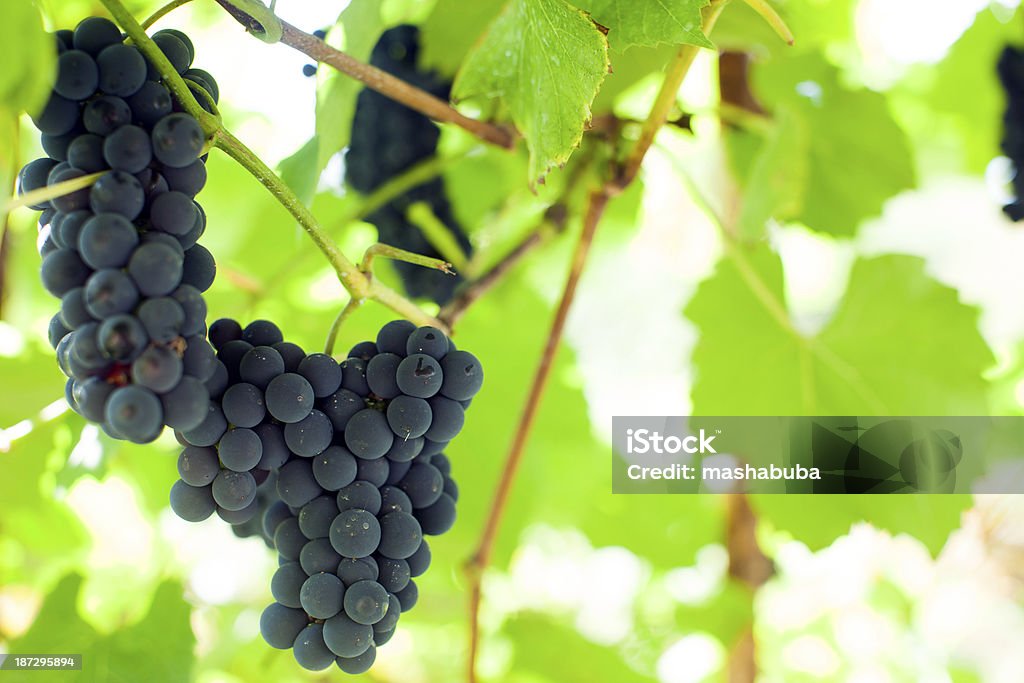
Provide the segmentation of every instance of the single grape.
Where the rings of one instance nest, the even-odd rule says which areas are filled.
[[[356,481],[339,490],[337,496],[337,504],[340,512],[352,509],[363,509],[376,516],[380,511],[382,503],[381,494],[377,487],[368,482]]]
[[[289,608],[298,608],[302,607],[300,596],[302,586],[308,577],[297,562],[289,562],[280,566],[275,572],[271,581],[271,594],[277,602]]]
[[[395,486],[389,485],[381,486],[380,490],[382,501],[381,512],[385,514],[394,511],[399,511],[412,514],[413,508],[411,501],[403,491]]]
[[[377,580],[379,573],[379,569],[376,560],[371,556],[360,558],[344,558],[338,563],[337,574],[342,580],[345,585],[349,586],[359,581],[366,580]]]
[[[262,530],[264,535],[270,538],[272,543],[278,525],[292,517],[287,505],[283,501],[277,500],[268,506],[263,515],[262,522]]]
[[[61,300],[61,307],[60,312],[61,320],[68,329],[76,329],[94,320],[85,305],[85,292],[84,287],[77,287],[64,294]]]
[[[254,385],[246,383],[239,383],[231,386],[226,390],[221,400],[221,405],[227,421],[239,427],[251,428],[259,424],[264,418],[266,410],[263,392]]]
[[[339,513],[332,523],[330,530],[330,540],[336,551],[344,557],[359,558],[368,556],[376,550],[381,540],[381,528],[376,517],[365,510],[352,509]]]
[[[195,288],[200,292],[204,292],[212,286],[216,275],[216,264],[211,252],[201,245],[197,244],[187,250],[184,257],[182,278],[182,282]]]
[[[308,625],[308,618],[304,611],[300,609],[290,608],[275,602],[268,606],[261,615],[260,622],[260,632],[265,641],[272,647],[279,649],[290,649],[301,631]]]
[[[153,152],[158,161],[172,168],[180,168],[190,165],[198,158],[205,142],[205,135],[197,120],[185,113],[172,113],[162,118],[153,126],[152,135]]]
[[[346,615],[355,622],[367,625],[371,625],[379,621],[385,614],[389,606],[388,593],[381,584],[374,581],[359,581],[348,587],[344,594],[344,607]]]
[[[401,606],[395,595],[391,594],[388,598],[388,608],[383,618],[373,625],[374,640],[377,645],[382,645],[386,640],[381,638],[381,634],[392,633],[397,625],[401,614]]]
[[[414,580],[410,580],[409,584],[401,591],[395,595],[399,602],[401,607],[401,612],[406,612],[412,609],[418,601],[418,588]]]
[[[328,538],[331,525],[338,512],[335,496],[324,495],[314,499],[302,507],[298,516],[299,526],[305,536],[310,539]]]
[[[158,436],[161,429],[163,416],[161,403],[153,392],[143,387],[129,385],[115,390],[107,401],[105,409],[106,422],[128,439],[137,443],[145,443],[153,440]]]
[[[87,173],[93,173],[107,170],[108,167],[103,155],[104,138],[91,133],[83,133],[73,139],[67,149],[67,162],[73,167]]]
[[[413,578],[423,575],[428,569],[432,559],[430,550],[426,539],[424,539],[417,550],[413,555],[406,559],[410,569],[410,573]]]
[[[242,357],[239,363],[239,375],[241,380],[262,389],[266,389],[271,380],[285,372],[284,362],[279,352],[269,346],[257,346],[248,350]]]
[[[384,557],[397,560],[408,558],[417,550],[422,539],[422,533],[420,525],[414,516],[404,512],[397,511],[387,513],[380,518],[381,538],[378,553]]]
[[[380,353],[392,353],[403,356],[407,354],[407,345],[410,335],[418,328],[408,320],[395,320],[384,325],[377,334],[376,347]]]
[[[162,296],[172,293],[181,281],[183,266],[183,258],[172,249],[162,244],[148,243],[136,249],[129,260],[127,269],[141,294],[145,296]]]
[[[442,369],[437,360],[425,354],[415,354],[407,357],[399,364],[396,376],[397,384],[403,393],[409,396],[426,399],[435,395],[441,388],[443,381]]]
[[[191,336],[205,333],[205,323],[207,310],[205,300],[197,289],[187,284],[182,284],[169,295],[181,306],[185,313],[185,321],[182,325],[181,334],[185,336]]]
[[[366,400],[353,392],[346,389],[340,389],[319,402],[319,408],[328,418],[331,422],[335,432],[339,434],[345,430],[350,419],[357,413],[366,408]]]
[[[142,211],[145,201],[145,195],[140,182],[133,175],[120,171],[112,171],[101,176],[92,186],[88,195],[89,206],[94,213],[112,212],[121,214],[129,220],[135,220]]]
[[[342,558],[333,548],[327,537],[313,539],[305,545],[300,553],[299,562],[306,574],[311,576],[319,572],[335,572]]]
[[[191,522],[200,522],[211,516],[216,509],[210,486],[194,487],[187,484],[179,479],[172,487],[170,491],[170,505],[175,514],[183,520]]]
[[[260,439],[262,446],[262,456],[257,466],[261,469],[276,470],[285,464],[290,456],[281,426],[270,422],[264,422],[253,428]]]
[[[168,191],[160,195],[154,200],[150,209],[150,219],[154,228],[175,235],[184,235],[192,229],[198,217],[198,211],[197,206],[193,199],[183,192]]]
[[[134,226],[124,216],[114,213],[102,213],[94,216],[86,221],[79,235],[78,249],[83,261],[96,270],[107,268],[120,268],[127,263],[139,241],[138,233]]]
[[[267,385],[266,398],[267,409],[274,418],[286,423],[295,423],[309,415],[313,408],[314,402],[314,395],[312,387],[307,380],[300,375],[293,373],[287,373],[277,376]]]
[[[103,49],[96,57],[96,62],[99,72],[99,87],[104,93],[121,97],[125,97],[135,94],[142,86],[146,80],[147,72],[147,66],[144,58],[136,47],[123,44],[114,44]]]
[[[393,444],[394,435],[384,414],[376,410],[368,408],[358,412],[349,420],[344,433],[346,446],[357,457],[368,459],[378,458],[386,454]]]
[[[211,484],[221,469],[217,452],[214,448],[204,447],[186,446],[180,454],[177,463],[178,472],[181,479],[187,484],[191,486],[199,487]]]
[[[73,31],[73,49],[81,50],[92,56],[96,56],[106,47],[121,43],[122,37],[120,29],[111,21],[102,17],[89,17],[81,21]]]
[[[403,559],[390,559],[385,557],[379,560],[380,576],[378,580],[379,584],[389,593],[394,593],[404,589],[411,577],[408,563]]]
[[[437,360],[441,360],[448,352],[449,348],[448,337],[439,329],[428,326],[417,328],[408,338],[406,345],[406,355],[425,354]]]
[[[358,358],[368,362],[379,353],[379,351],[375,343],[370,341],[365,341],[359,343],[352,347],[347,355],[350,358]]]
[[[278,494],[283,501],[291,506],[300,507],[306,504],[321,494],[323,490],[319,485],[313,475],[312,468],[309,460],[304,458],[290,461],[280,468],[277,484]]]
[[[456,401],[438,395],[428,399],[433,418],[430,427],[424,435],[429,440],[439,442],[452,440],[462,429],[465,419],[465,413],[461,405]]]
[[[357,469],[355,457],[344,447],[335,445],[327,448],[313,459],[312,470],[317,483],[324,489],[330,491],[336,491],[355,481]]]
[[[291,561],[297,561],[304,546],[309,541],[301,532],[296,518],[289,517],[277,525],[274,534],[274,544],[281,557]]]
[[[441,394],[448,398],[458,401],[470,400],[481,389],[483,381],[483,370],[477,358],[471,353],[460,350],[449,352],[442,360],[440,364],[444,379],[441,386]]]
[[[134,383],[146,387],[159,394],[169,391],[177,385],[183,374],[183,368],[181,360],[176,353],[167,347],[157,346],[150,346],[131,364],[131,376]]]
[[[252,475],[248,472],[236,472],[228,470],[223,470],[215,479],[212,485],[212,492],[218,505],[230,511],[239,510],[249,505],[256,495],[256,484]]]
[[[184,73],[190,65],[193,54],[182,41],[175,35],[169,33],[159,32],[153,35],[152,39],[168,59],[175,70],[180,74]]]
[[[103,144],[103,157],[110,168],[132,174],[140,172],[147,167],[152,159],[152,149],[148,133],[143,128],[133,125],[125,125],[120,127],[107,136]]]
[[[231,319],[223,318],[215,321],[210,325],[209,332],[209,339],[211,343],[218,350],[228,342],[241,339],[241,327],[237,321]]]
[[[103,95],[89,102],[85,107],[82,113],[82,120],[87,131],[100,136],[105,136],[109,135],[120,127],[129,124],[132,120],[132,112],[128,103],[121,98],[109,95]]]
[[[373,632],[370,626],[353,621],[346,613],[342,612],[324,622],[323,634],[325,643],[332,652],[340,657],[356,657],[364,653],[371,647],[373,639]]]
[[[349,358],[339,363],[343,373],[342,387],[360,396],[367,396],[370,392],[366,377],[366,370],[367,362],[360,359]]]
[[[114,361],[127,363],[133,361],[141,354],[148,344],[148,339],[141,323],[133,316],[125,314],[120,314],[108,318],[100,324],[97,340],[101,349],[107,357]]]
[[[285,372],[296,373],[299,366],[306,355],[302,348],[293,343],[281,341],[272,345],[273,348],[280,353],[285,365]]]
[[[330,445],[334,434],[331,423],[325,414],[318,410],[314,409],[304,418],[297,422],[286,424],[284,430],[285,439],[289,449],[296,455],[303,457],[312,457],[320,454]]]
[[[430,405],[425,399],[401,395],[389,402],[387,410],[387,421],[390,428],[400,439],[413,439],[423,436],[431,427],[433,416]]]
[[[163,410],[165,424],[176,430],[192,430],[199,426],[207,416],[210,403],[208,391],[202,381],[187,375],[182,377],[178,385],[168,392],[164,393],[160,398]]]
[[[43,260],[41,268],[41,276],[43,284],[47,291],[59,298],[72,289],[82,286],[92,272],[75,251],[68,249],[59,249],[48,254]]]
[[[333,654],[324,643],[322,624],[313,623],[305,627],[297,637],[293,645],[293,654],[297,662],[305,669],[315,671],[326,669],[335,661]]]
[[[272,322],[265,320],[257,320],[252,322],[243,329],[241,336],[243,340],[255,346],[271,346],[284,340],[281,330]]]
[[[328,619],[336,615],[341,611],[346,590],[340,579],[332,573],[321,572],[310,576],[303,584],[300,593],[300,599],[302,607],[310,616],[316,619]]]
[[[389,400],[398,397],[401,393],[396,380],[396,372],[403,358],[397,354],[387,353],[380,353],[369,360],[366,371],[367,383],[371,392],[382,399]]]
[[[262,443],[258,435],[251,429],[236,427],[227,430],[219,441],[217,451],[221,461],[225,467],[236,472],[247,472],[256,467],[262,456]]]
[[[99,80],[99,75],[96,63],[89,54],[83,51],[73,49],[62,53],[58,58],[58,73],[53,88],[58,94],[72,100],[84,100],[91,96],[97,88]]]
[[[188,443],[198,446],[211,446],[217,443],[227,428],[227,423],[219,405],[211,400],[207,406],[207,410],[204,418],[196,427],[183,431],[183,436]]]
[[[428,464],[414,463],[405,477],[398,485],[409,497],[415,509],[427,507],[436,502],[443,492],[443,478],[440,472],[434,467]]]
[[[32,118],[33,122],[38,130],[45,136],[61,136],[73,131],[79,121],[80,112],[78,103],[54,93],[50,97],[43,109],[38,115]]]
[[[108,399],[115,387],[101,379],[93,377],[81,382],[76,382],[73,386],[73,397],[79,413],[87,419],[93,422],[101,422],[105,416],[105,406]]]
[[[132,118],[140,125],[150,128],[163,117],[172,113],[172,100],[168,89],[158,82],[151,80],[147,80],[136,93],[128,98],[127,104],[130,108]]]
[[[324,398],[333,394],[341,386],[342,378],[342,370],[338,363],[328,355],[317,352],[306,357],[300,364],[297,372],[308,380],[313,389],[315,398]]]
[[[188,165],[180,168],[163,167],[161,171],[168,185],[169,190],[181,192],[191,197],[195,197],[202,189],[206,183],[207,173],[205,164],[201,160],[197,160]]]
[[[336,663],[339,669],[346,673],[354,675],[365,673],[371,668],[375,661],[376,653],[376,649],[372,644],[364,653],[358,656],[349,658],[341,657],[336,658]]]

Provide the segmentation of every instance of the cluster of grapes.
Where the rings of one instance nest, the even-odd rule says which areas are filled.
[[[441,535],[453,526],[458,492],[444,448],[462,429],[465,411],[483,383],[482,367],[472,354],[457,349],[440,330],[395,320],[381,328],[375,342],[359,343],[340,364],[326,354],[305,354],[300,347],[285,341],[278,327],[264,320],[245,326],[227,318],[210,325],[209,337],[218,352],[209,386],[211,399],[206,419],[194,429],[177,433],[184,446],[177,464],[181,478],[171,490],[171,508],[187,521],[201,521],[216,512],[242,536],[258,534],[279,553],[280,566],[270,585],[274,601],[261,616],[261,632],[270,646],[291,650],[301,666],[314,671],[335,664],[348,673],[361,673],[373,665],[376,649],[391,638],[401,613],[414,607],[419,594],[413,578],[426,572],[431,554],[423,535]]]
[[[1004,212],[1014,221],[1024,220],[1024,50],[1013,46],[1006,46],[998,60],[997,71],[1007,96],[1007,104],[1004,116],[1004,133],[1001,147],[1004,153],[1013,162],[1016,172],[1013,182],[1015,200],[1004,207]]]
[[[41,278],[46,289],[61,300],[60,312],[52,318],[49,333],[61,368],[69,378],[66,393],[71,407],[115,437],[143,443],[156,439],[165,424],[177,429],[191,429],[205,417],[208,395],[205,386],[214,353],[204,338],[206,309],[202,294],[214,281],[215,264],[210,252],[196,242],[205,230],[206,216],[194,199],[207,180],[201,153],[205,134],[194,117],[178,111],[158,73],[135,46],[126,44],[116,24],[97,16],[83,20],[75,30],[57,31],[58,73],[51,98],[35,120],[46,156],[28,163],[19,173],[19,192],[24,193],[92,174],[101,174],[92,185],[31,206],[40,212]],[[208,73],[190,68],[195,51],[187,35],[170,29],[156,32],[152,38],[179,72],[216,101],[218,87]]]
[[[346,156],[346,182],[360,193],[369,193],[416,164],[435,156],[440,132],[436,124],[424,115],[370,89],[364,89],[358,96],[352,127],[352,141]],[[380,241],[415,253],[437,258],[444,258],[426,239],[419,228],[407,219],[408,207],[417,202],[426,203],[440,222],[446,226],[467,255],[472,252],[471,244],[452,211],[442,178],[435,178],[414,187],[368,215],[365,219],[377,227]],[[449,97],[450,83],[431,71],[425,71],[418,66],[419,46],[419,29],[412,25],[402,25],[384,32],[371,53],[371,64],[445,100]],[[462,279],[400,261],[393,263],[409,296],[429,298],[441,305],[450,301]]]

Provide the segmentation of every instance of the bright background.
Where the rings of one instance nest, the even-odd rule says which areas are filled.
[[[755,499],[761,544],[779,571],[755,596],[728,578],[722,500],[711,497],[614,498],[609,494],[607,441],[613,414],[785,412],[793,404],[782,386],[725,381],[722,364],[778,341],[758,327],[720,328],[709,309],[743,318],[742,301],[722,295],[723,235],[689,187],[722,212],[749,188],[729,176],[727,159],[750,142],[719,127],[715,61],[704,53],[680,94],[697,136],[666,130],[646,162],[642,190],[626,194],[609,215],[584,280],[485,587],[481,672],[488,681],[719,681],[732,644],[753,618],[764,681],[1016,683],[1024,679],[1024,500],[1018,497],[795,500]],[[1015,2],[895,0],[791,0],[782,8],[798,35],[793,54],[759,36],[755,52],[769,65],[825,64],[838,75],[835,87],[879,105],[898,136],[869,118],[835,121],[835,155],[813,171],[849,185],[853,198],[834,203],[835,226],[797,218],[769,222],[765,240],[782,260],[778,284],[796,330],[809,336],[827,328],[841,309],[857,258],[889,254],[919,255],[924,261],[889,261],[895,289],[905,276],[950,296],[925,322],[950,321],[883,342],[933,359],[937,376],[979,366],[972,380],[914,384],[923,396],[890,403],[908,412],[936,410],[942,392],[971,394],[958,405],[981,414],[1020,414],[1024,403],[1024,233],[1001,215],[1008,164],[997,155],[1003,97],[994,76],[994,58],[1005,41],[1024,42]],[[113,442],[63,409],[63,382],[45,335],[55,304],[38,284],[34,216],[22,209],[9,218],[0,342],[0,651],[80,651],[111,666],[110,680],[233,682],[323,680],[261,642],[257,628],[276,561],[260,540],[239,540],[216,518],[195,526],[177,519],[165,505],[177,453],[170,433],[146,448]],[[411,683],[460,679],[466,647],[465,582],[460,570],[476,539],[565,271],[572,235],[563,236],[536,254],[460,323],[458,342],[484,359],[489,380],[450,452],[462,495],[457,528],[431,544],[435,563],[421,584],[421,602],[403,621],[367,679]],[[199,198],[211,220],[203,243],[218,257],[219,279],[209,294],[211,316],[266,317],[281,323],[288,339],[316,350],[346,295],[303,234],[242,169],[213,153],[208,186]],[[157,24],[186,30],[197,47],[196,64],[218,77],[225,120],[272,167],[303,147],[317,126],[316,104],[332,77],[303,78],[303,55],[251,39],[212,2],[197,0]],[[485,249],[527,229],[553,195],[526,191],[522,162],[482,148],[448,166],[450,193],[478,247]],[[374,240],[373,226],[330,224],[357,200],[344,192],[339,157],[321,175],[313,208],[352,257]],[[910,163],[912,182],[878,190],[844,155],[875,141]],[[334,24],[345,3],[278,0],[278,14],[308,31]],[[42,2],[49,28],[70,27],[102,6],[79,0]],[[658,79],[651,73],[610,104],[622,115],[645,111]],[[371,335],[390,315],[369,305],[344,330],[341,350]],[[743,44],[750,17],[727,8],[719,41]],[[434,3],[383,2],[392,21],[428,16]],[[19,137],[9,139],[20,164],[40,154],[25,117]],[[472,145],[457,131],[445,130],[443,148],[454,155]],[[888,320],[886,277],[873,283],[879,320]],[[795,94],[766,83],[767,100],[784,109]],[[813,103],[822,82],[809,77],[794,90]],[[160,3],[133,2],[127,4],[142,18]],[[891,159],[882,153],[873,172],[884,178]]]

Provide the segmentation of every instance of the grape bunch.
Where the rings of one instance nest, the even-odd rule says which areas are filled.
[[[1013,162],[1016,172],[1013,182],[1015,200],[1004,207],[1004,212],[1014,221],[1024,220],[1024,50],[1013,46],[1007,46],[1000,56],[997,67],[998,74],[1007,96],[1007,104],[1004,115],[1004,133],[1001,147],[1004,153]]]
[[[395,320],[381,328],[375,342],[360,342],[341,363],[324,354],[306,354],[300,347],[285,341],[279,329],[267,320],[245,326],[226,318],[211,324],[208,337],[217,349],[207,418],[194,429],[177,433],[184,447],[177,462],[181,479],[171,488],[171,507],[187,521],[202,521],[215,512],[241,536],[259,535],[278,552],[280,566],[270,583],[274,601],[261,616],[261,633],[270,646],[292,650],[301,667],[321,671],[334,663],[348,673],[362,673],[373,664],[376,648],[391,638],[401,613],[414,607],[419,594],[413,579],[425,573],[431,558],[425,535],[441,535],[454,525],[458,492],[444,448],[462,429],[465,411],[484,381],[480,362],[470,353],[457,349],[440,330]]]
[[[206,169],[200,154],[206,138],[195,117],[180,112],[156,70],[136,47],[125,43],[119,28],[106,18],[85,18],[74,30],[57,31],[58,71],[52,95],[35,121],[46,156],[28,163],[18,174],[20,194],[92,174],[102,174],[89,186],[31,206],[40,212],[41,279],[45,289],[61,300],[60,310],[51,320],[49,334],[60,367],[68,377],[66,393],[70,407],[115,437],[143,444],[156,439],[165,424],[179,430],[190,430],[205,418],[209,397],[204,384],[213,368],[213,351],[206,340],[206,305],[201,294],[213,284],[216,267],[210,252],[196,242],[206,228],[206,216],[194,198],[206,182]],[[217,99],[217,85],[206,72],[190,68],[195,51],[187,35],[169,28],[155,33],[153,39],[182,76]]]
[[[360,193],[370,193],[410,167],[435,156],[439,137],[438,126],[422,114],[370,89],[364,89],[358,96],[352,127],[352,141],[346,156],[346,181]],[[416,186],[368,215],[365,219],[377,227],[380,241],[415,253],[435,258],[444,258],[425,238],[419,228],[408,220],[406,212],[413,203],[425,202],[437,217],[451,232],[465,253],[470,254],[473,248],[452,211],[442,178],[435,178]],[[384,32],[371,53],[371,64],[443,99],[448,100],[450,84],[434,72],[424,71],[417,66],[419,51],[419,28],[411,25],[402,25]],[[409,296],[429,298],[442,305],[451,299],[462,279],[397,260],[394,265]]]

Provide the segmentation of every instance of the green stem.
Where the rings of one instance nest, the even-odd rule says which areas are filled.
[[[169,88],[175,98],[187,112],[198,120],[208,138],[220,129],[221,125],[217,118],[205,110],[199,105],[188,86],[158,46],[150,39],[145,30],[119,0],[100,0],[132,41],[155,67],[162,78],[165,86]]]
[[[309,209],[281,179],[254,153],[228,131],[222,128],[214,138],[215,146],[225,152],[250,172],[292,215],[324,254],[337,273],[342,284],[354,298],[362,298],[367,296],[369,283],[363,274],[341,251],[319,224]]]
[[[141,27],[145,30],[147,30],[154,24],[166,15],[179,7],[193,1],[191,0],[172,0],[157,10],[144,21],[141,23]]]
[[[341,326],[348,317],[365,302],[365,299],[357,298],[351,298],[346,305],[340,312],[332,324],[326,341],[324,354],[333,355],[334,350]]]
[[[420,231],[429,243],[440,254],[449,261],[461,272],[467,272],[468,257],[465,252],[454,236],[450,227],[440,220],[426,202],[417,202],[410,206],[407,212],[407,217]]]
[[[780,38],[790,45],[794,45],[794,36],[786,23],[771,5],[765,0],[745,0],[746,4],[759,14],[762,18],[776,33]]]
[[[102,171],[96,173],[85,175],[55,184],[42,187],[9,199],[0,209],[0,213],[5,214],[16,208],[42,203],[71,193],[90,186],[109,171]]]
[[[360,268],[363,272],[368,273],[372,271],[372,265],[374,258],[378,256],[394,260],[401,261],[424,267],[439,270],[446,274],[455,275],[451,264],[442,260],[429,257],[382,243],[374,243],[365,253]]]

